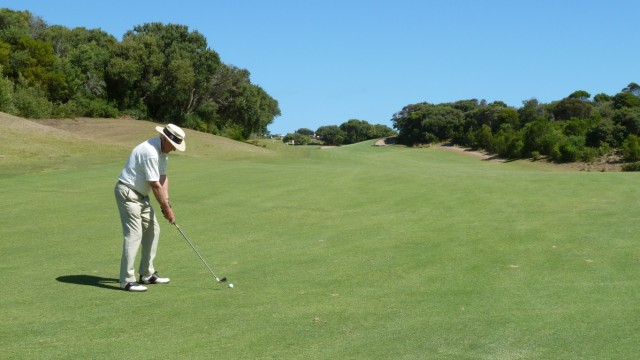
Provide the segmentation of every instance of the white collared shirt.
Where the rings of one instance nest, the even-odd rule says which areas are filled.
[[[119,177],[120,181],[141,194],[146,196],[150,193],[151,189],[149,182],[154,181],[159,181],[161,175],[166,175],[168,155],[161,151],[161,141],[160,137],[156,137],[140,144],[134,148],[130,156]]]

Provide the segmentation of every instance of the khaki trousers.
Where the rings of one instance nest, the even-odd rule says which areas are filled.
[[[160,231],[160,227],[151,204],[148,196],[143,196],[122,183],[118,182],[115,187],[114,192],[120,215],[123,235],[123,245],[119,280],[122,287],[129,282],[136,282],[134,266],[136,256],[141,244],[142,245],[141,256],[139,267],[139,273],[146,276],[151,275],[155,272],[153,261],[156,255]]]

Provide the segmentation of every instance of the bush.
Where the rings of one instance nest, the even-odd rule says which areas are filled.
[[[630,172],[640,171],[640,162],[636,162],[632,163],[624,164],[621,171]]]
[[[244,141],[246,140],[243,134],[243,129],[241,126],[237,125],[231,125],[222,129],[221,134],[224,137],[226,137],[233,140],[240,141]]]
[[[284,136],[282,140],[284,143],[288,143],[293,140],[295,145],[308,145],[311,139],[309,136],[300,134],[301,133],[290,133],[285,136]]]
[[[123,115],[126,115],[134,119],[138,120],[145,119],[149,119],[149,115],[146,106],[142,105],[140,105],[134,108],[130,108],[123,111],[122,112]]]
[[[16,115],[27,118],[40,119],[51,117],[53,107],[52,103],[47,100],[42,91],[35,87],[26,87],[18,86],[15,93],[15,106],[17,111]]]
[[[13,82],[5,77],[0,77],[0,111],[8,113],[12,113],[15,111],[14,102],[14,97]],[[3,69],[0,67],[0,71]]]
[[[53,112],[52,117],[59,118],[72,118],[78,116],[79,112],[77,108],[77,104],[73,101],[68,102],[63,104],[57,104],[53,106]]]
[[[95,99],[81,99],[77,100],[78,112],[79,110],[81,116],[91,117],[96,118],[117,118],[120,114],[116,107],[114,105],[110,104],[104,99],[97,98]]]
[[[585,147],[582,152],[581,160],[584,162],[591,162],[599,156],[600,156],[599,150],[589,147]]]
[[[623,144],[623,155],[625,161],[635,162],[640,160],[640,142],[638,136],[632,134],[627,137]]]
[[[584,136],[572,136],[564,138],[558,143],[554,146],[551,155],[551,159],[556,162],[564,163],[571,162],[576,162],[582,158],[585,141]]]
[[[533,151],[531,154],[532,160],[535,161],[540,160],[541,158],[541,154],[537,151]]]
[[[187,115],[184,119],[182,125],[187,128],[196,130],[202,132],[207,132],[208,130],[207,124],[197,115],[196,115],[190,114],[192,115]]]

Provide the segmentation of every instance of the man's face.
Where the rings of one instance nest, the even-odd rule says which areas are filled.
[[[172,151],[176,150],[172,143],[165,138],[165,137],[161,135],[161,148],[162,152],[167,154],[171,152]]]

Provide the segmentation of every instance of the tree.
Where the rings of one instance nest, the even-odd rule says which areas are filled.
[[[393,115],[392,122],[399,133],[398,138],[399,143],[408,145],[423,144],[427,144],[440,140],[442,141],[450,139],[454,136],[456,130],[462,128],[464,116],[463,112],[448,105],[435,105],[427,103],[419,103],[407,106],[400,112]]]
[[[569,95],[569,97],[567,98],[573,99],[577,99],[584,102],[589,101],[589,100],[591,96],[587,91],[582,90],[578,90]]]
[[[607,146],[616,147],[620,145],[625,133],[625,129],[623,126],[615,124],[611,118],[603,118],[591,125],[589,129],[587,130],[585,135],[586,145],[594,148],[598,148],[602,146]]]
[[[640,141],[637,135],[631,135],[628,136],[624,142],[623,147],[624,151],[623,152],[624,160],[630,162],[640,161]]]
[[[581,157],[585,145],[585,141],[584,137],[576,136],[565,137],[563,136],[561,140],[557,142],[551,154],[551,159],[557,162],[565,163],[578,161]]]
[[[470,146],[488,150],[492,148],[491,147],[493,140],[493,134],[490,127],[484,123],[477,131],[474,137],[475,143],[469,144]]]
[[[256,85],[248,83],[242,83],[240,87],[234,90],[231,102],[226,106],[221,108],[221,114],[231,119],[233,123],[243,127],[243,135],[246,139],[252,134],[264,134],[267,130],[267,126],[272,122],[274,117],[280,115],[280,111],[277,101],[269,96],[263,89]]]
[[[25,37],[25,36],[32,37],[29,25],[31,21],[29,20],[33,17],[29,11],[22,12],[18,11],[14,11],[3,7],[0,11],[0,40],[7,43],[12,44],[17,43],[18,39]]]
[[[351,144],[375,138],[373,126],[366,121],[356,119],[352,119],[340,125],[340,129],[344,132],[345,136],[345,143]]]
[[[632,82],[626,87],[622,90],[622,92],[627,93],[629,93],[637,97],[640,97],[640,85],[634,82]]]
[[[622,92],[613,96],[613,104],[616,109],[640,107],[640,97],[635,96],[632,92]]]
[[[332,126],[321,126],[316,130],[316,134],[325,144],[330,145],[338,146],[344,144],[346,137],[346,135],[343,130],[340,129],[340,127],[334,125]]]
[[[611,101],[612,99],[612,97],[608,95],[603,93],[600,93],[594,96],[594,102],[597,103],[606,103]]]
[[[288,143],[292,141],[293,141],[295,145],[307,145],[310,141],[311,140],[309,136],[297,133],[290,133],[286,135],[285,135],[282,140],[284,143]]]
[[[544,155],[550,155],[555,139],[559,136],[560,132],[553,128],[549,120],[540,117],[539,119],[528,123],[522,130],[523,147],[522,150],[524,156],[530,156],[535,152]]]
[[[313,136],[314,134],[313,130],[311,130],[307,128],[301,128],[296,131],[296,133],[297,133],[308,136]]]
[[[15,111],[14,100],[14,85],[12,81],[5,76],[1,75],[2,71],[2,65],[0,65],[0,111],[9,113],[13,113]]]
[[[465,119],[471,121],[473,129],[477,129],[484,125],[489,126],[493,132],[497,132],[503,124],[509,124],[514,129],[518,129],[520,125],[519,117],[518,113],[515,109],[508,107],[503,103],[495,102],[485,106],[475,108],[465,114]]]
[[[593,108],[591,104],[580,99],[575,97],[570,97],[562,100],[558,102],[555,106],[553,110],[553,114],[556,120],[567,120],[573,118],[578,118],[585,119],[589,117]]]
[[[385,125],[378,124],[374,124],[376,125],[373,125],[373,134],[374,138],[384,138],[394,136],[397,134],[394,130]]]
[[[536,121],[537,120],[544,116],[544,109],[540,104],[537,99],[533,98],[529,100],[523,101],[523,105],[518,111],[520,123],[524,125],[530,122]]]
[[[616,111],[612,119],[614,123],[620,126],[625,129],[625,133],[628,134],[640,135],[640,108],[623,108]]]

